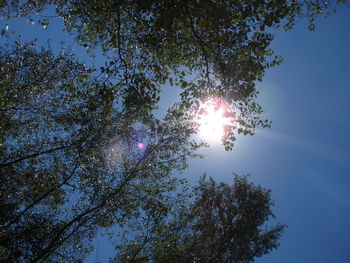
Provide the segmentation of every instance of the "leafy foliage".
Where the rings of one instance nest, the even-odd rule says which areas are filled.
[[[129,255],[166,263],[171,255],[180,262],[189,262],[204,257],[221,262],[249,262],[275,248],[283,226],[264,230],[260,228],[272,214],[269,192],[249,184],[243,179],[236,179],[234,187],[203,180],[196,191],[194,203],[186,204],[182,195],[170,198],[169,194],[182,182],[171,176],[173,171],[180,171],[186,168],[188,158],[197,157],[196,150],[203,144],[192,141],[191,135],[197,131],[191,113],[200,103],[213,96],[228,102],[240,126],[236,133],[253,134],[256,126],[268,127],[271,123],[261,119],[262,107],[256,103],[257,90],[256,82],[261,81],[267,69],[282,62],[269,47],[274,37],[272,29],[282,27],[289,30],[301,17],[308,16],[312,30],[314,19],[323,13],[328,16],[335,6],[328,1],[258,1],[170,0],[166,1],[132,0],[113,1],[107,0],[80,1],[70,0],[0,0],[0,14],[8,19],[25,17],[47,27],[51,21],[51,17],[44,17],[39,13],[49,7],[55,7],[57,15],[63,20],[65,27],[91,55],[95,49],[101,48],[107,64],[99,69],[90,68],[77,61],[67,48],[56,54],[49,48],[38,49],[33,43],[22,44],[17,40],[13,46],[0,46],[0,262],[82,262],[91,249],[91,241],[99,229],[122,227],[127,223],[145,219],[153,227],[150,238],[143,239],[153,249],[147,250],[141,245],[137,250],[126,248],[122,257]],[[159,92],[168,84],[181,87],[181,100],[170,109],[164,119],[158,120],[152,115],[159,101]],[[234,126],[224,142],[226,149],[233,148]],[[1,31],[1,35],[6,35],[6,29]],[[164,246],[176,242],[175,246]]]
[[[281,58],[274,56],[269,46],[274,37],[273,29],[281,27],[287,30],[292,28],[299,19],[305,17],[309,19],[309,28],[313,30],[315,17],[322,15],[327,16],[335,10],[336,4],[344,3],[344,0],[332,1],[310,0],[306,1],[292,0],[277,1],[273,0],[264,1],[210,0],[195,1],[181,0],[158,1],[148,0],[136,0],[120,1],[100,0],[92,1],[52,0],[20,1],[4,0],[2,13],[9,18],[13,16],[28,16],[45,24],[50,22],[34,15],[50,5],[55,5],[58,16],[65,22],[66,30],[76,36],[77,41],[91,51],[97,47],[102,49],[110,61],[100,70],[107,74],[121,87],[126,87],[124,95],[128,98],[125,102],[129,109],[154,109],[159,99],[159,92],[165,84],[174,84],[182,89],[182,107],[186,109],[195,108],[209,97],[218,97],[226,100],[235,112],[240,128],[236,133],[253,134],[256,126],[269,127],[270,121],[261,119],[262,107],[256,103],[257,90],[256,82],[261,81],[267,69],[281,62]],[[232,149],[235,137],[233,125],[230,137],[224,140],[225,149]]]
[[[245,262],[252,262],[255,258],[263,255],[278,247],[278,241],[285,226],[280,224],[267,226],[268,219],[273,216],[271,209],[273,204],[271,200],[270,191],[248,182],[247,177],[235,175],[233,186],[222,183],[218,184],[211,178],[202,177],[198,185],[194,190],[194,198],[191,202],[178,200],[170,206],[172,210],[167,212],[151,210],[144,221],[143,231],[127,243],[120,246],[120,252],[117,261],[122,262]]]
[[[3,49],[0,58],[1,68],[0,127],[1,134],[0,185],[1,189],[0,260],[8,262],[35,262],[48,260],[55,262],[83,260],[90,248],[90,242],[99,227],[106,228],[122,224],[127,220],[139,214],[139,210],[148,195],[160,200],[164,193],[174,189],[178,183],[176,179],[169,177],[172,171],[186,169],[187,158],[198,156],[193,152],[201,145],[191,141],[190,135],[194,130],[183,114],[180,119],[173,108],[161,122],[146,114],[140,120],[123,109],[118,102],[118,96],[108,95],[114,91],[106,82],[100,81],[91,75],[93,69],[88,68],[76,61],[72,55],[62,51],[57,57],[49,50],[36,50],[32,43],[21,45],[18,41],[14,48],[9,50]],[[143,147],[139,148],[137,143],[142,143]]]

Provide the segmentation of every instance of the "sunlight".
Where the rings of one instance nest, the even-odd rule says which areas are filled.
[[[199,126],[199,135],[206,141],[211,143],[216,142],[220,142],[225,134],[225,127],[233,125],[233,120],[232,116],[233,114],[229,112],[227,103],[222,100],[213,98],[208,100],[204,103],[202,103],[199,109],[196,114],[196,118],[198,122]]]

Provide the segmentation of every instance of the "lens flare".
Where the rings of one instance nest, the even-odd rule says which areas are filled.
[[[137,147],[139,150],[143,150],[145,146],[144,145],[142,142],[137,142]]]

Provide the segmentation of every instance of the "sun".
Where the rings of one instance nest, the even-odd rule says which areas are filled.
[[[206,141],[211,143],[218,142],[222,140],[225,134],[225,129],[229,126],[233,126],[233,114],[229,110],[228,104],[224,100],[212,98],[201,104],[196,114],[196,119],[199,125],[199,135]]]

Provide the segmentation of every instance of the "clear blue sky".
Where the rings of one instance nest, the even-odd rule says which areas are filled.
[[[258,130],[256,135],[251,137],[239,137],[233,152],[226,152],[217,145],[206,150],[206,158],[202,160],[193,160],[185,174],[191,182],[196,182],[204,172],[220,181],[232,182],[231,173],[250,174],[253,182],[272,189],[272,196],[276,203],[274,210],[278,221],[288,225],[281,241],[281,246],[270,254],[261,258],[256,262],[283,263],[330,263],[350,263],[348,254],[350,242],[350,103],[350,4],[339,7],[337,14],[325,20],[319,19],[315,32],[309,32],[304,21],[289,32],[279,32],[272,46],[278,55],[284,56],[284,63],[268,71],[262,83],[257,84],[261,91],[260,101],[266,111],[265,116],[272,121],[272,128],[268,130]],[[51,38],[54,48],[59,40],[63,40],[72,43],[64,33],[60,33],[61,27],[59,23],[50,25],[48,30],[42,30],[37,27],[26,27],[23,22],[11,22],[9,28],[21,31],[24,39],[35,37],[41,39]],[[88,262],[104,261],[108,258],[111,246],[101,239],[99,243],[98,253],[91,256]],[[165,97],[176,94],[176,90],[168,90]],[[76,52],[82,55],[82,49],[74,47]],[[5,26],[6,21],[0,21],[1,28]],[[163,107],[170,101],[165,101],[159,106]]]
[[[278,249],[256,261],[274,263],[346,263],[350,262],[349,252],[350,246],[350,85],[350,5],[340,7],[337,14],[325,20],[319,20],[315,32],[309,32],[303,22],[291,31],[278,33],[272,47],[276,50],[277,54],[284,57],[284,61],[281,65],[270,70],[259,85],[261,92],[260,101],[266,111],[265,116],[272,120],[272,128],[268,130],[259,130],[255,136],[239,138],[233,151],[229,154],[215,147],[208,150],[205,160],[193,160],[187,175],[194,180],[204,172],[218,180],[231,182],[230,172],[242,174],[250,173],[252,181],[272,189],[272,196],[276,203],[274,210],[278,221],[288,225]]]

